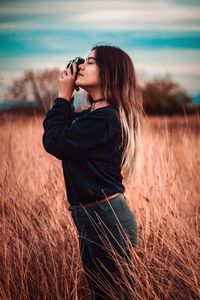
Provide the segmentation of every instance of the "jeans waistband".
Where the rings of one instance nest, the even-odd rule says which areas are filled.
[[[113,195],[112,195],[100,200],[98,200],[94,202],[88,203],[84,203],[84,204],[80,203],[76,205],[71,206],[71,204],[68,208],[68,210],[72,211],[78,209],[83,209],[85,204],[86,207],[87,209],[87,204],[91,205],[88,207],[96,207],[94,206],[102,203],[105,203],[107,201],[111,201],[116,199],[120,196],[122,196],[126,199],[124,194],[122,193],[117,193]]]

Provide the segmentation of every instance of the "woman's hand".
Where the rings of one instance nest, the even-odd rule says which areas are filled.
[[[58,97],[64,98],[65,99],[69,101],[72,98],[75,87],[75,83],[76,77],[77,67],[76,63],[73,62],[72,67],[73,65],[73,75],[70,68],[68,68],[62,72],[61,73],[58,79]]]

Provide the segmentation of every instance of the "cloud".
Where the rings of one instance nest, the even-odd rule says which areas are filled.
[[[4,30],[34,29],[46,29],[59,30],[64,28],[69,30],[73,29],[102,30],[132,30],[136,29],[177,30],[200,30],[200,8],[198,4],[194,5],[185,2],[182,6],[179,2],[166,0],[162,1],[149,1],[141,0],[133,1],[129,0],[121,1],[76,1],[36,1],[28,3],[24,1],[11,2],[1,2],[0,9],[1,20],[0,27]]]
[[[135,49],[134,52],[131,48],[127,51],[132,58],[136,66],[137,67],[143,69],[152,74],[165,73],[171,73],[175,75],[179,74],[188,75],[200,76],[200,53],[198,50],[186,49],[185,50],[171,49],[153,49],[148,51],[148,52],[144,49]]]
[[[107,42],[118,46],[129,52],[135,63],[138,70],[144,70],[149,77],[168,72],[184,84],[187,89],[196,89],[199,84],[200,74],[199,36],[200,30],[200,2],[192,0],[144,0],[102,1],[64,0],[52,1],[36,0],[31,2],[19,0],[13,1],[0,1],[1,70],[10,78],[14,74],[22,73],[24,69],[40,70],[55,67],[64,68],[68,60],[78,55],[86,57],[92,45],[99,42]]]

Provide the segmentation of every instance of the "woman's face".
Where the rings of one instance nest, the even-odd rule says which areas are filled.
[[[97,66],[95,58],[96,58],[95,50],[94,50],[90,52],[84,63],[78,66],[78,73],[77,78],[75,82],[76,86],[80,87],[86,90],[87,92],[87,88],[93,88],[100,87],[99,67]]]

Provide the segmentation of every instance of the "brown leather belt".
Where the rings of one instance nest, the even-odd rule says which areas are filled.
[[[111,195],[101,200],[97,200],[99,201],[83,204],[73,206],[69,206],[68,210],[69,208],[69,210],[73,210],[74,207],[79,208],[83,208],[83,207],[85,208],[92,207],[100,203],[107,202],[105,201],[111,200],[117,196],[119,195],[123,195],[123,193],[118,193]]]

